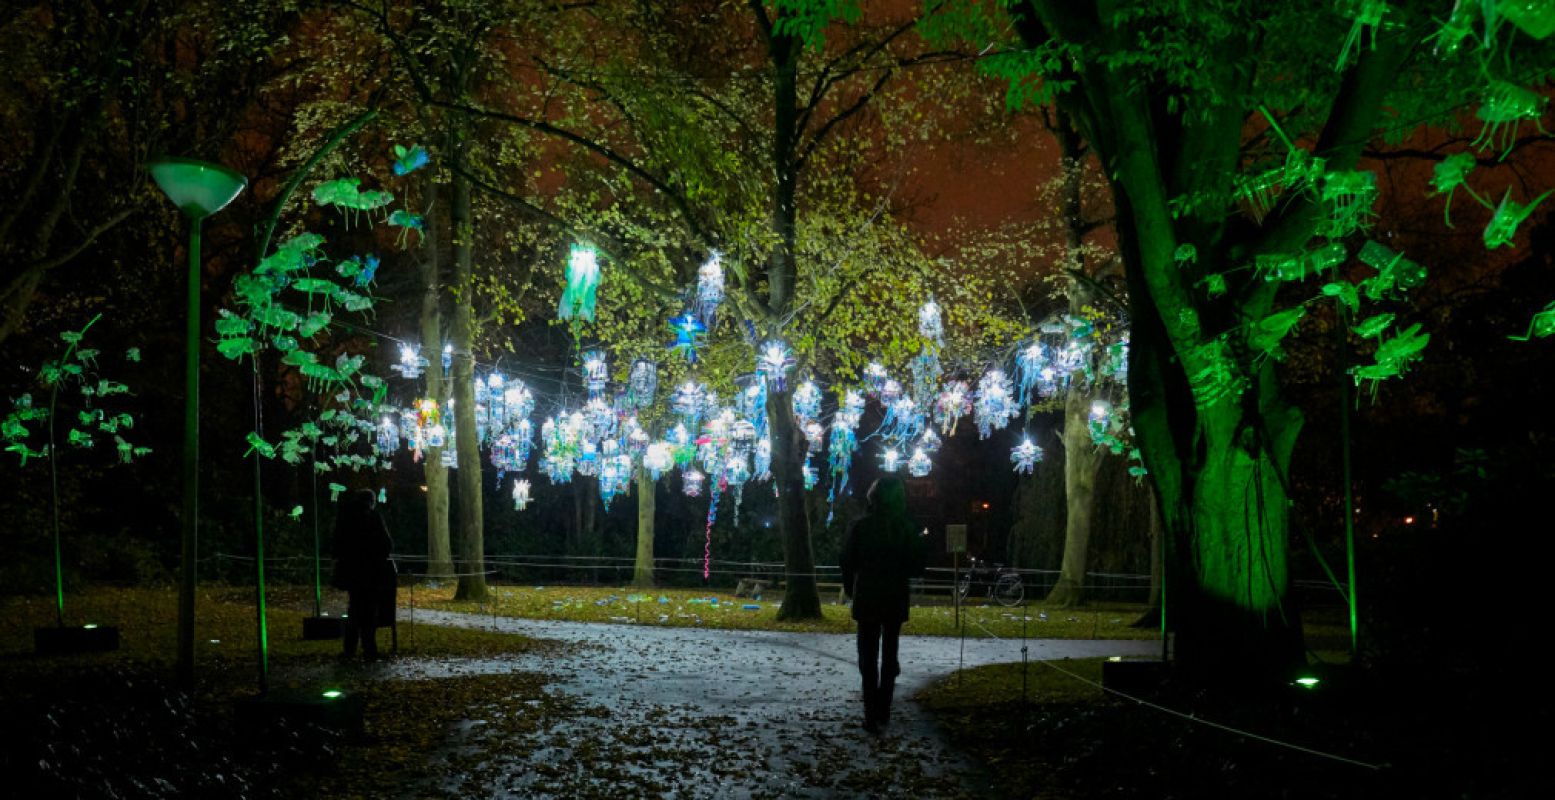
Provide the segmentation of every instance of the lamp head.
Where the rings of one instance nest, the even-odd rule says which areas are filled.
[[[200,220],[217,212],[230,203],[247,186],[247,179],[239,173],[223,166],[186,158],[164,156],[153,160],[148,166],[155,182],[176,206],[193,220]]]

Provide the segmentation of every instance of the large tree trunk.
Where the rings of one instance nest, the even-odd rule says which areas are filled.
[[[785,593],[777,618],[784,620],[819,618],[822,614],[816,580],[809,521],[806,511],[804,483],[802,470],[807,443],[795,420],[789,392],[769,392],[767,408],[772,449],[771,469],[776,487],[780,534],[783,538],[785,559]]]
[[[426,373],[427,395],[446,409],[447,403],[440,363],[442,348],[442,321],[440,303],[441,277],[436,223],[432,221],[424,246],[427,254],[420,267],[423,287],[420,325],[423,353],[430,363]],[[447,469],[442,463],[442,448],[427,447],[424,452],[423,466],[427,507],[427,573],[432,576],[448,576],[454,574],[450,542],[448,480]],[[422,184],[424,197],[430,213],[437,190],[432,170],[425,170]]]
[[[1089,428],[1090,407],[1102,388],[1097,379],[1086,380],[1076,376],[1066,397],[1063,435],[1066,506],[1066,527],[1060,576],[1047,598],[1048,602],[1063,607],[1074,607],[1084,601],[1088,551],[1091,538],[1094,489],[1104,452],[1093,443]],[[1060,145],[1063,175],[1061,198],[1067,256],[1078,276],[1085,274],[1087,266],[1083,258],[1084,230],[1082,187],[1084,144],[1069,115],[1060,110],[1056,115],[1055,135]],[[1081,316],[1094,301],[1094,293],[1087,282],[1072,278],[1067,289],[1070,315]]]
[[[1160,626],[1164,609],[1163,598],[1164,576],[1164,532],[1162,528],[1158,497],[1152,489],[1146,488],[1150,495],[1148,503],[1149,523],[1148,532],[1151,550],[1150,561],[1150,581],[1145,602],[1147,608],[1131,626],[1138,628],[1155,628]]]
[[[475,422],[473,301],[474,285],[472,277],[473,222],[471,214],[469,181],[463,175],[466,141],[459,130],[454,144],[451,213],[455,274],[454,319],[452,329],[453,358],[452,369],[452,394],[456,427],[460,545],[460,571],[456,599],[463,601],[483,601],[489,596],[484,570],[484,548],[482,494],[483,484],[478,435]]]
[[[1195,405],[1181,366],[1168,342],[1159,316],[1149,303],[1134,302],[1135,322],[1130,352],[1130,395],[1135,429],[1158,494],[1166,546],[1163,589],[1172,609],[1166,621],[1175,635],[1175,657],[1181,667],[1210,681],[1256,681],[1284,674],[1304,661],[1300,622],[1290,589],[1288,555],[1288,498],[1281,476],[1287,474],[1294,441],[1301,425],[1300,414],[1281,400],[1271,367],[1265,363],[1255,384],[1239,397],[1227,397],[1202,407]]]
[[[794,416],[789,391],[769,391],[767,406],[772,450],[772,470],[777,488],[778,514],[785,555],[785,593],[778,617],[785,620],[820,618],[822,613],[816,581],[810,528],[806,511],[802,469],[806,453],[806,442]],[[793,306],[796,271],[795,257],[797,169],[794,152],[798,136],[797,73],[802,42],[786,34],[773,32],[768,40],[774,69],[774,115],[773,160],[775,182],[771,223],[777,242],[769,257],[768,269],[769,311],[774,319],[785,320]]]
[[[1059,578],[1047,598],[1047,602],[1064,607],[1076,606],[1083,602],[1088,550],[1091,537],[1092,509],[1097,472],[1104,452],[1093,443],[1089,429],[1089,413],[1092,400],[1090,392],[1075,390],[1066,397],[1064,433],[1063,438],[1066,517],[1066,526],[1063,555]]]
[[[1300,663],[1302,656],[1300,624],[1290,593],[1288,554],[1288,501],[1279,476],[1289,466],[1288,452],[1276,461],[1264,448],[1247,448],[1242,425],[1268,422],[1246,417],[1236,405],[1214,409],[1203,427],[1203,461],[1185,470],[1184,479],[1192,491],[1176,498],[1185,508],[1185,518],[1179,517],[1179,534],[1191,531],[1192,548],[1174,553],[1173,563],[1186,566],[1192,581],[1174,581],[1169,592],[1179,613],[1172,615],[1178,635],[1177,655],[1185,663],[1214,669],[1233,665],[1254,674],[1277,672]]]
[[[637,491],[637,542],[634,569],[633,585],[640,587],[652,587],[654,583],[654,551],[656,496],[656,483],[645,469],[639,468],[636,475]]]

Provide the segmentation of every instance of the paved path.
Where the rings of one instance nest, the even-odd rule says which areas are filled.
[[[610,713],[578,717],[548,739],[548,752],[531,756],[580,763],[584,746],[590,760],[615,751],[641,781],[636,787],[598,784],[587,785],[593,776],[580,769],[576,794],[623,796],[657,793],[685,797],[971,796],[984,785],[978,771],[950,748],[931,717],[908,699],[916,690],[959,667],[1021,660],[1021,641],[965,640],[941,637],[904,637],[901,644],[902,667],[892,725],[884,737],[871,737],[858,726],[862,711],[852,635],[722,630],[511,619],[419,609],[415,612],[416,622],[499,630],[578,644],[564,652],[444,663],[413,660],[390,662],[384,677],[426,677],[454,668],[461,674],[530,670],[554,676],[556,689]],[[1149,641],[1030,640],[1029,657],[1036,660],[1152,653],[1157,645]],[[553,796],[547,787],[525,780],[525,764],[511,764],[499,797]],[[641,758],[641,747],[656,748],[657,757]]]

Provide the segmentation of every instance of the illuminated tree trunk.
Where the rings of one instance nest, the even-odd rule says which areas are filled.
[[[654,548],[656,501],[656,483],[645,469],[639,468],[636,475],[637,491],[637,537],[633,585],[641,587],[650,587],[654,585]]]
[[[1167,621],[1175,636],[1175,658],[1186,670],[1218,680],[1247,680],[1282,675],[1304,661],[1300,619],[1291,595],[1288,556],[1288,499],[1283,480],[1301,421],[1301,413],[1284,401],[1267,360],[1244,393],[1197,406],[1183,367],[1167,337],[1154,303],[1136,301],[1130,352],[1130,403],[1140,448],[1157,490],[1164,547],[1165,595],[1171,606]],[[1137,239],[1126,234],[1119,238],[1128,262],[1138,257]],[[1142,270],[1130,265],[1131,294],[1144,291]],[[1134,227],[1124,222],[1120,233]]]
[[[1148,505],[1149,521],[1148,536],[1151,550],[1150,561],[1150,581],[1145,601],[1146,609],[1131,626],[1138,628],[1154,628],[1160,625],[1163,609],[1164,555],[1163,550],[1164,540],[1158,499],[1153,489],[1147,488],[1149,495]]]
[[[795,153],[799,132],[797,74],[802,42],[774,25],[763,30],[773,68],[774,104],[773,162],[775,179],[771,223],[776,242],[767,261],[768,311],[777,320],[786,319],[793,308],[796,272],[796,212],[797,166]],[[779,525],[784,545],[785,567],[785,593],[778,617],[785,620],[821,618],[821,606],[816,582],[811,533],[806,507],[802,468],[807,444],[794,416],[790,391],[769,391],[767,406],[772,450],[771,468],[776,482]]]
[[[1066,527],[1060,576],[1047,597],[1047,602],[1064,607],[1076,606],[1083,601],[1088,550],[1091,537],[1095,481],[1104,452],[1093,443],[1089,429],[1089,412],[1092,399],[1089,392],[1076,390],[1070,393],[1065,401],[1064,452]]]
[[[1102,388],[1098,381],[1075,377],[1066,398],[1063,437],[1066,510],[1066,527],[1060,576],[1047,597],[1048,602],[1063,607],[1073,607],[1084,602],[1088,553],[1092,532],[1092,514],[1095,484],[1104,452],[1093,443],[1089,428],[1089,409]],[[1063,173],[1060,197],[1067,254],[1076,275],[1071,277],[1067,291],[1069,314],[1079,317],[1083,315],[1095,300],[1095,293],[1082,277],[1088,272],[1083,249],[1086,224],[1083,214],[1082,181],[1086,148],[1069,115],[1059,110],[1051,128],[1060,146]],[[1093,364],[1091,374],[1098,372]]]
[[[1164,102],[1158,73],[1106,55],[1138,50],[1125,25],[1090,5],[1048,0],[1025,0],[1013,6],[1012,22],[1028,47],[1071,46],[1086,53],[1063,66],[1066,83],[1057,96],[1101,157],[1111,186],[1132,314],[1129,377],[1130,407],[1142,457],[1156,484],[1166,542],[1165,593],[1178,662],[1186,671],[1220,678],[1265,677],[1287,672],[1303,661],[1300,626],[1289,589],[1287,475],[1302,415],[1282,398],[1268,352],[1256,352],[1245,326],[1264,320],[1275,308],[1279,284],[1246,269],[1262,254],[1296,254],[1308,249],[1327,213],[1316,193],[1290,193],[1265,215],[1243,215],[1232,204],[1251,115],[1258,37],[1229,38],[1196,69],[1202,102]],[[1377,128],[1384,102],[1410,49],[1407,37],[1384,29],[1344,68],[1329,107],[1305,109],[1326,116],[1309,152],[1329,171],[1352,170]]]
[[[776,488],[780,532],[783,538],[785,559],[785,585],[784,599],[778,615],[779,619],[814,619],[822,615],[816,578],[802,468],[807,445],[805,438],[794,417],[789,393],[770,392],[767,407],[772,448],[771,468]]]
[[[439,251],[435,223],[430,223],[432,231],[424,243],[426,256],[421,265],[423,289],[420,325],[423,354],[430,362],[426,374],[428,397],[446,406],[440,360],[442,349],[442,322],[440,304],[441,281]],[[450,543],[448,478],[447,469],[442,463],[442,447],[424,449],[423,467],[426,490],[427,516],[427,574],[434,576],[447,576],[454,574]],[[429,207],[436,195],[436,187],[431,170],[426,170],[422,183]]]
[[[454,132],[451,220],[454,249],[454,296],[452,394],[457,435],[460,571],[456,599],[462,601],[483,601],[489,596],[484,573],[484,546],[482,496],[483,485],[479,443],[475,420],[473,295],[472,264],[473,229],[469,181],[462,175],[466,142],[463,129]]]

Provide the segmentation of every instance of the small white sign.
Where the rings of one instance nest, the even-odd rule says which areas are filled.
[[[946,553],[966,553],[967,539],[967,524],[948,524],[946,528]]]

